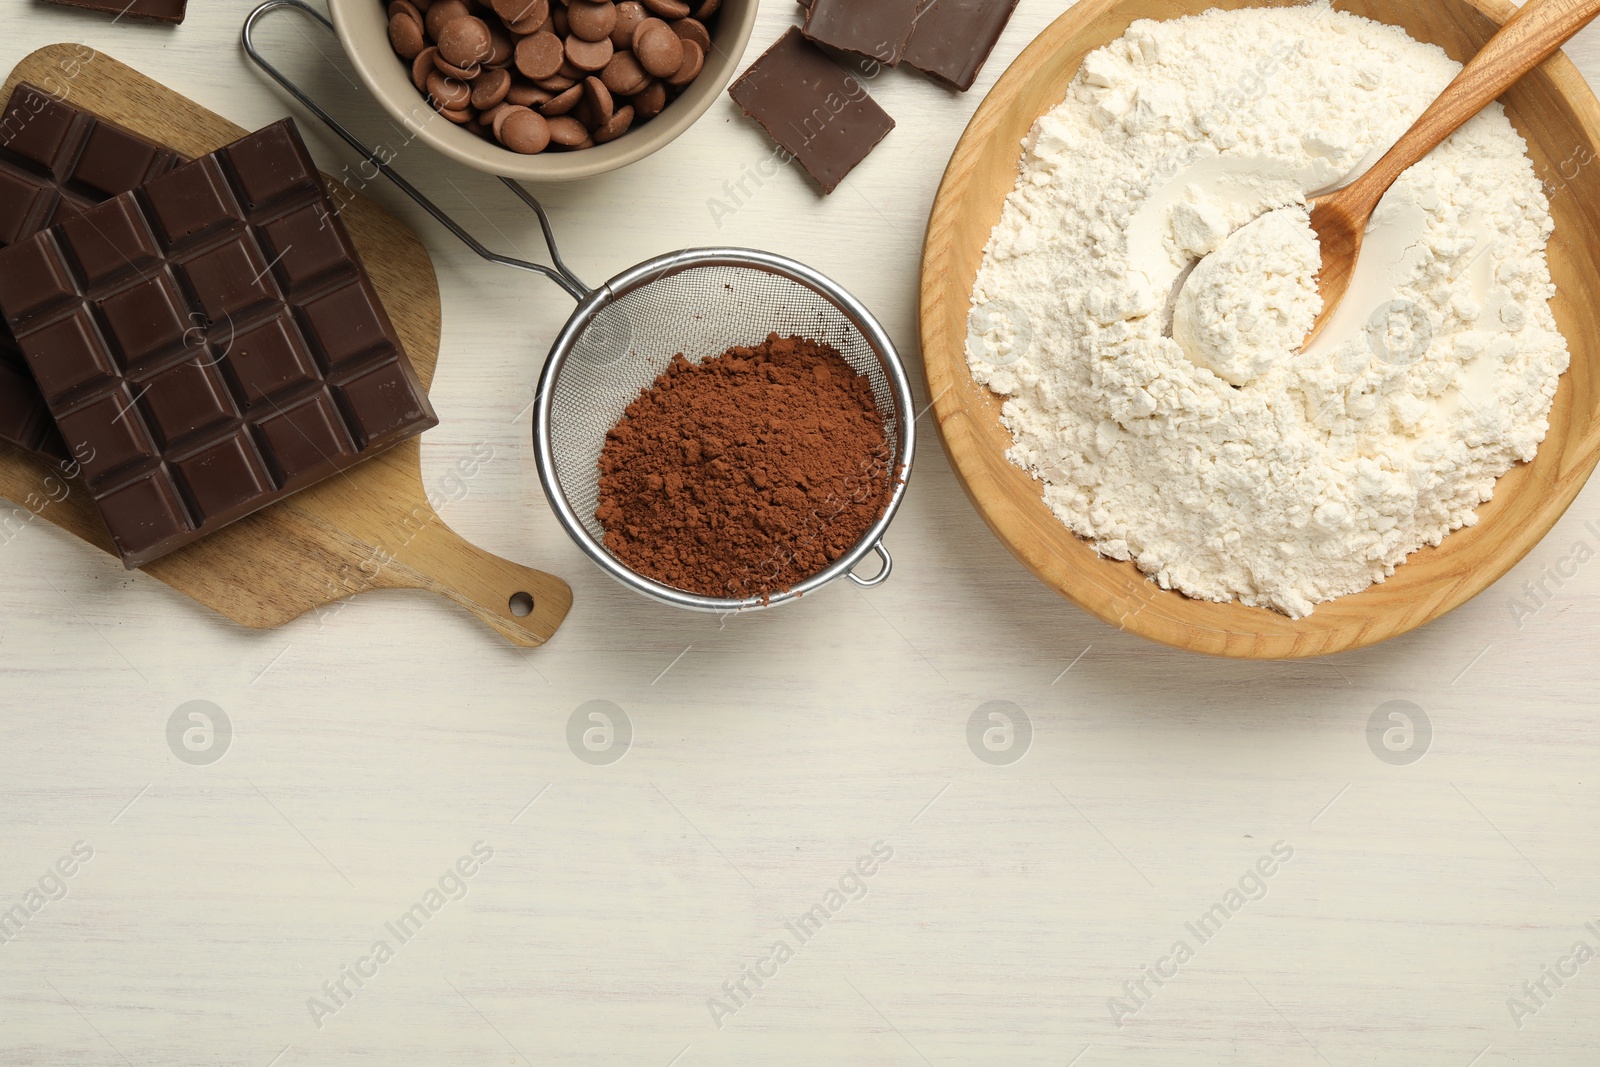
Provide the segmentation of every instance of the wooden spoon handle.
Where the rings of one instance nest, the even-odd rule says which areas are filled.
[[[1375,207],[1397,178],[1554,52],[1600,14],[1600,0],[1531,0],[1468,62],[1460,74],[1377,164],[1349,188],[1350,200]]]

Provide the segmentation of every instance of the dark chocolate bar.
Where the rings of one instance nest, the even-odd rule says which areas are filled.
[[[933,0],[916,17],[914,30],[900,58],[902,62],[962,91],[970,88],[1012,16],[1018,0]]]
[[[175,152],[68,104],[32,84],[19,83],[0,116],[0,248],[7,247],[167,171],[183,161]],[[8,327],[0,322],[0,439],[60,463],[70,458]]]
[[[185,17],[187,0],[49,0],[59,5],[82,8],[115,15],[119,18],[176,23],[182,23]]]
[[[436,418],[292,121],[286,119],[0,252],[0,304],[126,566],[138,567],[436,425]]]
[[[805,36],[816,43],[870,58],[891,66],[899,62],[917,20],[919,0],[811,0],[802,28]]]
[[[748,115],[760,123],[780,146],[794,156],[826,193],[831,193],[894,127],[894,120],[869,96],[861,79],[843,69],[806,38],[798,28],[791,28],[730,87],[729,93]]]

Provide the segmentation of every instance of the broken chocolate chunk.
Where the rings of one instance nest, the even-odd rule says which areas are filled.
[[[917,17],[914,30],[900,57],[902,62],[962,91],[969,89],[998,41],[1016,6],[1018,0],[932,0]]]
[[[831,193],[894,127],[894,120],[869,96],[861,80],[835,63],[796,28],[792,28],[730,87],[729,93],[748,115],[760,123],[780,146],[796,158],[825,193]]]
[[[813,0],[808,9],[803,28],[806,37],[819,44],[876,60],[890,66],[896,65],[913,34],[917,20],[919,0]]]

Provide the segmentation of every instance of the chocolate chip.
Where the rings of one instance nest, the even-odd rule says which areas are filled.
[[[514,80],[505,100],[514,105],[533,107],[541,105],[553,98],[554,94],[547,90],[521,81]]]
[[[490,123],[491,130],[495,139],[499,140],[501,127],[510,114],[518,109],[518,105],[509,104],[497,109]]]
[[[654,14],[666,19],[676,19],[686,17],[691,13],[690,5],[679,0],[641,0],[645,7]]]
[[[524,38],[517,44],[515,52],[515,65],[523,75],[535,81],[553,76],[560,68],[565,56],[564,44],[554,33],[542,32]]]
[[[691,40],[683,39],[682,43],[683,59],[676,73],[665,79],[668,86],[679,88],[686,86],[698,76],[703,67],[705,54],[699,45]]]
[[[584,40],[594,42],[609,37],[617,22],[617,11],[615,5],[608,0],[593,2],[589,0],[571,0],[568,7],[568,21],[571,33]]]
[[[548,117],[562,116],[571,112],[582,101],[584,94],[584,88],[580,85],[575,85],[552,97],[540,107],[541,113]]]
[[[585,101],[589,107],[592,120],[591,125],[595,127],[603,126],[611,121],[615,109],[612,94],[599,77],[590,76],[583,84],[583,93]]]
[[[640,36],[645,33],[656,27],[666,27],[668,24],[664,20],[648,15],[636,25],[634,33],[634,40],[636,43]]]
[[[514,54],[516,42],[510,33],[502,27],[490,25],[491,41],[491,55],[483,64],[490,67],[503,69],[511,64]]]
[[[539,12],[538,16],[541,20],[548,15],[548,0],[491,0],[490,5],[494,12],[507,24],[524,21]]]
[[[594,72],[602,70],[614,55],[614,48],[608,37],[597,41],[588,41],[576,36],[571,36],[566,39],[565,49],[567,60],[574,66],[585,72]]]
[[[475,67],[491,57],[493,51],[492,40],[488,26],[480,19],[467,15],[446,24],[438,39],[439,54],[453,65],[463,69]]]
[[[702,52],[709,52],[711,45],[711,39],[709,33],[704,24],[693,18],[685,18],[674,21],[669,24],[674,33],[684,40],[694,41],[701,48]]]
[[[463,0],[439,0],[427,9],[424,18],[424,25],[429,37],[437,41],[445,26],[455,19],[469,16],[471,12]]]
[[[667,78],[676,74],[682,65],[684,57],[684,41],[664,25],[659,24],[636,32],[634,51],[642,67],[654,77]]]
[[[653,118],[663,110],[667,101],[666,85],[659,81],[651,81],[647,87],[633,97],[631,102],[639,119],[646,120]]]
[[[436,70],[434,62],[437,51],[436,46],[429,46],[417,55],[412,62],[411,69],[412,82],[419,92],[427,93],[427,77]]]
[[[471,97],[471,105],[481,111],[494,107],[504,101],[509,92],[512,82],[511,74],[503,70],[487,70],[472,82]]]
[[[428,94],[438,103],[441,108],[454,110],[466,107],[470,102],[470,91],[466,83],[447,76],[435,70],[428,78]]]
[[[390,18],[388,32],[391,45],[397,54],[406,59],[414,59],[426,46],[422,26],[415,17],[401,11]]]
[[[517,108],[502,118],[498,125],[497,138],[508,148],[520,154],[536,154],[543,151],[550,144],[551,134],[547,120],[527,108]]]
[[[543,11],[543,17],[536,16],[520,21],[506,23],[507,29],[518,37],[540,32],[554,32],[554,24],[551,12],[547,5]]]
[[[616,6],[617,20],[611,35],[612,44],[618,51],[631,48],[636,27],[649,17],[647,11],[638,0],[624,0]]]
[[[616,53],[601,74],[601,79],[611,92],[618,95],[631,95],[641,91],[649,84],[649,76],[639,64],[632,51],[621,51]]]
[[[592,135],[596,143],[606,143],[619,137],[629,129],[635,117],[635,111],[633,107],[626,105],[616,110],[609,120],[597,128]]]
[[[587,129],[575,119],[568,116],[562,116],[546,120],[551,142],[565,147],[574,148],[579,146],[590,139]]]
[[[466,68],[458,67],[447,61],[436,49],[433,56],[435,69],[449,77],[465,81],[475,78],[481,69],[476,66]]]

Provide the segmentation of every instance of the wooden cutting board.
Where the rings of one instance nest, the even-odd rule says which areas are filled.
[[[561,579],[481,551],[451,531],[429,505],[421,476],[419,440],[413,439],[347,472],[304,491],[143,568],[145,572],[225,616],[251,628],[273,628],[314,609],[370,589],[421,588],[450,598],[518,646],[538,647],[552,636],[572,606],[571,590]],[[249,132],[113,59],[82,44],[57,44],[36,51],[17,66],[0,92],[5,100],[18,81],[29,81],[194,158],[207,153]],[[440,293],[430,258],[416,235],[391,214],[361,194],[345,190],[343,216],[425,389],[434,377],[441,334]],[[0,445],[0,494],[110,554],[112,543],[93,505],[81,488],[23,452]]]

